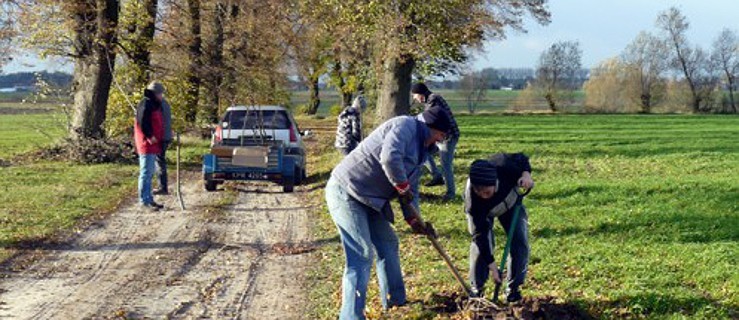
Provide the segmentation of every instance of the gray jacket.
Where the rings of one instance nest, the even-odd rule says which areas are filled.
[[[382,214],[389,222],[394,222],[394,216],[389,201],[399,196],[393,185],[408,181],[414,196],[413,204],[418,210],[419,181],[422,171],[422,165],[426,157],[427,149],[424,145],[425,140],[430,136],[430,130],[420,119],[409,116],[399,116],[386,121],[359,144],[356,150],[343,159],[339,165],[332,171],[332,178],[337,180],[353,198]],[[407,218],[413,214],[403,209],[403,217]]]
[[[169,104],[166,99],[162,99],[162,111],[164,127],[164,138],[165,142],[171,142],[173,139],[171,124],[171,108]]]

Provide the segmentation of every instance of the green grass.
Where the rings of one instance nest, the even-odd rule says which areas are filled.
[[[103,214],[112,210],[122,202],[135,196],[136,192],[138,165],[103,164],[99,165],[81,165],[69,162],[36,160],[23,157],[23,162],[16,161],[9,166],[0,166],[0,261],[6,258],[25,243],[41,240],[74,230],[84,220],[97,214]],[[0,158],[12,159],[17,155],[49,145],[59,140],[64,133],[63,126],[58,125],[57,115],[47,113],[27,115],[23,114],[0,115]],[[183,137],[182,160],[183,166],[196,167],[200,165],[200,156],[206,152],[208,141],[192,137]],[[168,154],[170,163],[174,163],[175,152],[173,147]]]
[[[41,114],[18,114],[4,115],[0,114],[0,159],[6,159],[12,155],[27,152],[41,147],[50,145],[57,141],[62,135],[64,130],[59,121],[59,116],[51,113],[45,113]]]
[[[573,304],[597,318],[673,318],[726,319],[739,317],[739,274],[735,271],[739,258],[739,146],[739,119],[735,116],[657,116],[611,115],[507,116],[458,116],[462,135],[455,162],[457,193],[461,194],[469,163],[494,152],[524,152],[531,157],[537,187],[526,200],[530,220],[531,262],[524,294],[530,296],[553,296],[565,303]],[[425,319],[437,317],[461,318],[460,314],[436,314],[428,308],[439,300],[433,294],[458,290],[456,283],[425,239],[407,234],[408,228],[403,222],[396,224],[401,240],[401,257],[409,299],[421,302],[385,315],[390,318]],[[336,316],[344,257],[339,244],[334,241],[321,250],[320,264],[312,274],[313,318],[328,319]],[[468,269],[467,254],[469,243],[462,203],[458,201],[448,204],[433,201],[421,203],[422,214],[436,225],[443,244],[465,275]],[[332,239],[337,233],[324,207],[317,239]],[[369,298],[369,314],[376,317],[381,311],[374,277]],[[320,173],[329,170],[337,161],[335,156],[321,155],[315,162]],[[501,254],[504,236],[496,222],[497,258]],[[442,187],[422,188],[422,193],[442,195]]]

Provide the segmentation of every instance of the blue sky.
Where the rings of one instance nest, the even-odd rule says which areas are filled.
[[[554,42],[564,40],[578,40],[583,50],[583,67],[591,67],[608,58],[618,55],[642,29],[657,32],[654,23],[658,13],[672,6],[678,7],[688,18],[690,25],[688,36],[691,42],[708,49],[720,30],[726,27],[739,31],[739,1],[733,0],[549,0],[549,7],[552,14],[552,23],[546,26],[541,26],[530,20],[526,23],[527,33],[509,32],[506,40],[486,43],[484,52],[476,54],[472,64],[475,69],[487,67],[534,67],[541,52]],[[14,62],[4,68],[5,73],[30,70],[71,71],[72,67],[56,61],[43,61],[32,55],[16,56]]]
[[[592,67],[604,60],[618,55],[634,38],[642,30],[657,32],[655,22],[658,14],[672,6],[678,7],[690,22],[688,37],[692,43],[708,49],[719,32],[726,27],[739,31],[739,1],[734,0],[583,0],[549,0],[549,7],[552,17],[552,23],[542,27],[530,19],[526,24],[527,34],[510,32],[505,40],[486,44],[484,53],[477,54],[473,66],[477,69],[485,67],[535,67],[541,52],[554,42],[565,40],[578,40],[583,50],[583,67]]]

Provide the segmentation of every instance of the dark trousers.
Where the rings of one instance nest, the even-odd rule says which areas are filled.
[[[471,285],[475,288],[482,289],[489,277],[489,265],[495,258],[488,253],[494,253],[495,242],[492,230],[493,222],[487,215],[474,216],[467,214],[469,232],[472,236],[469,255]],[[528,220],[525,206],[521,206],[515,232],[511,242],[510,254],[507,264],[507,281],[509,289],[514,290],[524,283],[526,275],[530,249],[528,238]],[[498,217],[498,220],[508,235],[514,213],[515,208]],[[496,270],[501,262],[496,259]]]
[[[171,142],[163,141],[162,144],[162,150],[160,154],[157,154],[156,159],[157,172],[159,184],[159,190],[168,190],[167,164],[166,157],[166,151],[168,146]]]

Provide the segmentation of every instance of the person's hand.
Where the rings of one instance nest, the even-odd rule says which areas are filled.
[[[532,189],[534,186],[534,182],[529,172],[524,172],[521,177],[518,181],[518,186],[525,189]]]
[[[425,222],[421,220],[418,216],[415,215],[405,220],[406,221],[412,229],[413,233],[418,234],[423,234],[425,235],[427,231],[426,224]]]
[[[502,281],[501,276],[497,267],[495,263],[496,262],[491,262],[488,267],[490,270],[490,272],[492,275],[494,282],[498,284],[503,282]]]
[[[147,140],[150,142],[148,143],[152,144],[156,144],[158,141],[156,137],[154,136],[153,136]]]
[[[395,185],[394,187],[398,193],[400,199],[402,203],[408,204],[412,203],[413,199],[413,193],[411,190],[409,182],[405,181],[407,182],[400,183]]]

